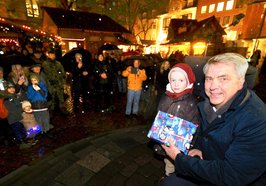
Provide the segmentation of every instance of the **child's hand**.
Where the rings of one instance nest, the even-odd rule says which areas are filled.
[[[41,90],[39,86],[37,85],[32,85],[34,90],[38,91]]]

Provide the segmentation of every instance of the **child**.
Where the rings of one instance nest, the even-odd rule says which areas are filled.
[[[30,77],[31,84],[28,86],[27,93],[28,100],[29,100],[32,106],[33,113],[36,120],[39,125],[40,125],[42,134],[48,136],[46,137],[52,138],[52,135],[47,132],[50,130],[50,118],[48,108],[47,99],[48,91],[46,87],[42,81],[39,82],[39,79],[37,75],[33,74]]]
[[[168,78],[169,82],[166,87],[166,92],[162,96],[159,102],[158,110],[168,113],[189,121],[195,124],[199,124],[199,113],[197,107],[197,101],[193,94],[193,85],[195,82],[195,76],[191,67],[184,63],[179,63],[172,67],[173,68],[169,71]],[[174,164],[166,157],[164,158],[165,166],[165,176],[169,176],[170,174],[174,173],[175,169]],[[155,145],[155,150],[162,150],[162,146]]]
[[[26,133],[26,131],[23,125],[20,121],[22,120],[22,109],[20,101],[16,93],[15,86],[12,82],[8,82],[6,92],[7,90],[7,95],[4,99],[4,103],[6,108],[7,108],[9,113],[8,116],[8,122],[11,127],[12,131],[14,135],[15,141],[19,144],[21,149],[31,147],[31,144],[29,144],[25,143]]]
[[[35,137],[41,130],[40,126],[36,123],[38,122],[36,121],[31,108],[31,103],[28,101],[23,101],[22,104],[22,111],[23,109],[22,118],[24,118],[20,121],[23,123],[24,127],[26,130],[26,138],[31,140],[28,141],[31,143],[31,145],[35,145],[38,141],[39,140],[35,140]]]

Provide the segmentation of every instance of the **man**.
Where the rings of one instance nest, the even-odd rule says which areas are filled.
[[[49,92],[51,96],[50,105],[50,109],[51,113],[55,108],[55,105],[58,100],[58,105],[60,110],[62,114],[68,114],[65,107],[64,98],[64,86],[66,82],[66,74],[62,65],[59,61],[56,60],[55,50],[51,48],[48,52],[48,59],[44,62],[43,62],[42,66],[46,75],[47,79],[49,83],[47,86]]]
[[[169,176],[162,181],[161,185],[165,186],[176,185],[183,185],[187,186],[194,185],[232,185],[236,186],[251,185],[265,185],[266,181],[266,110],[265,105],[255,93],[247,88],[245,81],[245,76],[248,66],[246,59],[241,55],[234,53],[225,53],[212,57],[203,68],[205,76],[205,100],[198,105],[202,119],[198,136],[194,149],[190,150],[188,155],[182,154],[177,147],[176,148],[170,140],[170,147],[162,145],[168,156],[174,160],[176,168],[176,174]]]
[[[138,114],[139,108],[139,104],[142,88],[142,84],[147,78],[145,69],[140,69],[140,61],[138,60],[134,60],[133,64],[133,68],[132,66],[127,67],[122,73],[122,77],[123,76],[128,78],[128,86],[127,101],[126,108],[125,117],[128,118],[132,115],[131,114],[136,117]],[[132,107],[133,105],[133,109]]]

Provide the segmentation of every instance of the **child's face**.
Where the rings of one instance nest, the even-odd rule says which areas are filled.
[[[37,85],[38,84],[38,80],[34,78],[31,78],[31,81],[32,85]]]
[[[179,93],[185,90],[185,89],[188,85],[187,79],[186,78],[184,74],[178,71],[173,71],[170,76],[170,83],[169,81],[172,90],[173,90],[174,93]]]
[[[13,87],[9,87],[8,89],[7,87],[7,92],[10,94],[15,94],[15,88]]]
[[[24,108],[25,113],[26,112],[30,112],[31,110],[31,106],[27,106],[25,107]]]

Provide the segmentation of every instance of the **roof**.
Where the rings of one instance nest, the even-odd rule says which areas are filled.
[[[223,35],[226,35],[226,33],[214,16],[208,18],[198,22],[197,20],[191,20],[175,19],[171,19],[171,21],[169,27],[168,35],[167,39],[170,40],[170,43],[179,42],[189,42],[197,40],[201,40],[210,41],[215,40],[219,37]]]
[[[74,29],[80,29],[96,31],[118,32],[123,33],[132,33],[109,17],[105,15],[101,14],[85,12],[78,11],[74,11],[57,8],[47,7],[42,7],[47,13],[59,29],[61,28]]]

